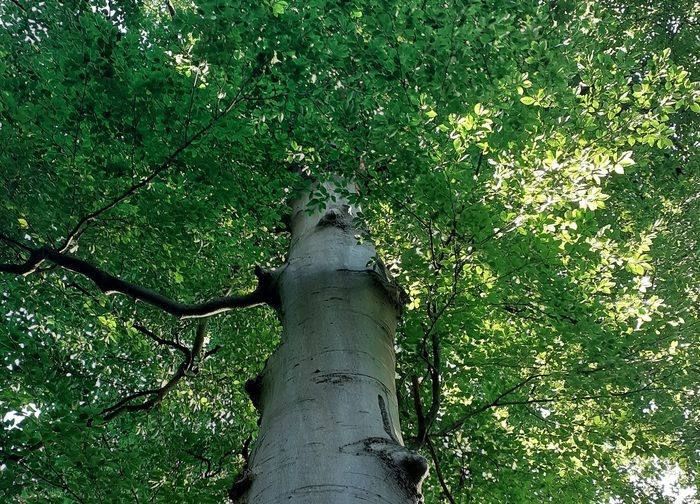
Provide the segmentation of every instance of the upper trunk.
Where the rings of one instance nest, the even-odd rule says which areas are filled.
[[[400,308],[399,291],[388,276],[371,243],[358,241],[353,223],[353,208],[328,183],[327,188],[336,200],[310,214],[307,209],[308,195],[292,203],[292,237],[288,260],[277,278],[280,317],[283,327],[280,345],[269,359],[262,374],[246,386],[261,415],[260,431],[246,472],[232,490],[232,496],[253,504],[294,503],[382,503],[401,504],[421,502],[420,485],[427,471],[426,459],[404,448],[399,424],[395,385],[394,334]]]

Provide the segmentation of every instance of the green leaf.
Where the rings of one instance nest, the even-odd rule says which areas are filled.
[[[281,0],[277,0],[273,3],[272,8],[272,12],[275,17],[277,17],[285,13],[286,9],[289,5],[287,1]]]

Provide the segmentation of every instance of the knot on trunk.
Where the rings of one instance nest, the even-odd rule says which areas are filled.
[[[329,208],[316,225],[319,227],[334,227],[345,230],[351,227],[352,221],[349,211],[350,209],[349,205],[344,205],[341,207]]]
[[[258,285],[256,289],[261,295],[261,296],[269,306],[278,311],[281,306],[277,285],[277,281],[281,272],[280,269],[270,271],[256,265],[254,269],[254,273],[258,281]]]
[[[371,265],[372,265],[372,275],[375,282],[382,287],[385,292],[394,306],[398,311],[400,317],[403,311],[403,308],[410,300],[408,295],[403,289],[392,277],[390,272],[381,259],[376,258]]]
[[[238,504],[245,502],[243,499],[250,488],[254,478],[253,474],[249,469],[245,469],[234,482],[228,491],[228,496],[231,502]]]
[[[369,455],[378,457],[389,468],[396,478],[396,482],[413,498],[415,503],[423,503],[423,497],[421,493],[421,486],[428,473],[428,463],[426,458],[410,450],[391,439],[376,437],[372,437],[340,448],[342,452],[358,455]]]
[[[253,378],[247,380],[244,385],[244,389],[254,407],[260,414],[260,401],[262,392],[263,380],[263,374],[259,374]]]

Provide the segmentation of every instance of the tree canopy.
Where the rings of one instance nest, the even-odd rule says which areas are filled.
[[[287,199],[306,184],[298,168],[318,178],[343,175],[360,184],[361,217],[384,262],[409,295],[396,341],[399,398],[404,438],[432,461],[425,502],[673,502],[664,477],[690,495],[697,486],[700,455],[700,349],[697,328],[700,304],[699,7],[695,1],[376,1],[79,0],[63,1],[0,1],[0,256],[0,491],[12,502],[224,502],[256,431],[256,414],[244,391],[244,382],[258,372],[278,340],[279,328],[273,312],[260,308],[216,314],[204,322],[174,317],[135,296],[112,295],[65,257],[185,304],[252,293],[256,284],[254,268],[282,265],[289,239],[284,224]]]

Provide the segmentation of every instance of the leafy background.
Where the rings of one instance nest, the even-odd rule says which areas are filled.
[[[700,455],[698,322],[699,148],[698,6],[694,2],[452,1],[109,1],[0,2],[0,262],[17,263],[27,259],[23,247],[59,246],[80,220],[137,188],[86,224],[69,252],[123,278],[190,303],[252,288],[252,265],[279,266],[284,260],[288,237],[282,225],[286,200],[299,184],[289,165],[300,165],[321,179],[333,171],[354,178],[362,187],[362,217],[385,262],[411,296],[397,336],[398,380],[404,438],[433,461],[425,502],[674,502],[669,485],[693,502]],[[274,314],[259,308],[211,318],[205,351],[212,352],[152,409],[101,422],[99,413],[128,394],[162,385],[180,364],[179,352],[139,332],[141,325],[162,338],[190,345],[197,328],[123,297],[104,296],[83,278],[52,267],[25,277],[0,276],[0,416],[0,491],[11,502],[222,502],[242,463],[247,438],[255,436],[256,416],[243,391],[243,383],[261,369],[280,332]]]

